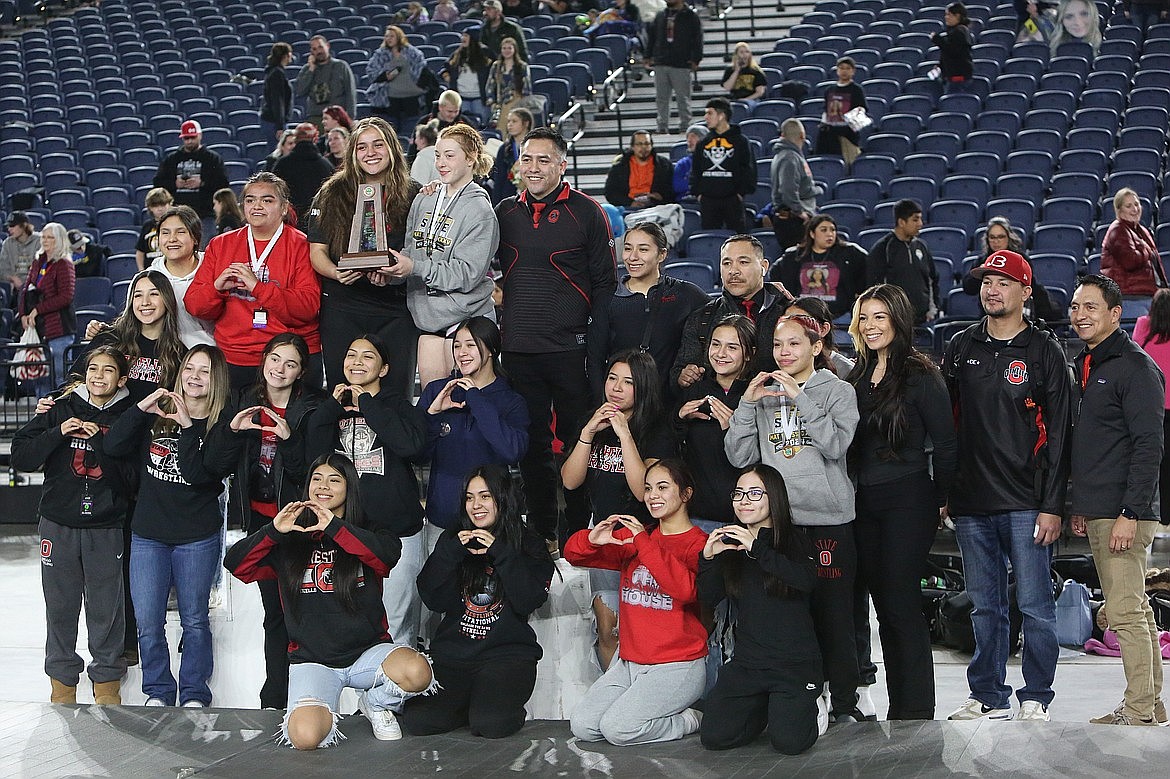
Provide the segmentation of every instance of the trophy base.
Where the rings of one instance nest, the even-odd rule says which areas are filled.
[[[393,265],[397,262],[390,253],[385,251],[371,251],[367,252],[349,253],[341,255],[338,264],[339,270],[372,270]]]

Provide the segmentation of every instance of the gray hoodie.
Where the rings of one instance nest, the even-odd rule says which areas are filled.
[[[807,381],[794,403],[785,398],[765,397],[755,402],[742,399],[733,416],[724,440],[725,452],[731,464],[738,468],[761,462],[776,468],[785,479],[794,524],[805,526],[843,525],[853,521],[855,515],[853,486],[847,474],[846,455],[859,420],[856,396],[853,386],[820,368]]]
[[[473,316],[482,315],[495,319],[491,296],[494,284],[487,274],[499,243],[499,227],[488,194],[476,183],[470,181],[454,199],[446,198],[437,232],[432,229],[433,216],[440,192],[429,195],[420,194],[414,199],[408,217],[409,233],[403,250],[415,264],[407,281],[407,305],[417,327],[424,332],[435,333]]]

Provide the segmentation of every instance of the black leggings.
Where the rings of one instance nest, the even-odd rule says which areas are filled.
[[[536,662],[532,660],[495,660],[476,667],[446,665],[436,658],[432,664],[435,678],[441,687],[435,694],[409,699],[401,716],[401,723],[408,733],[418,736],[445,733],[468,725],[472,734],[486,738],[503,738],[519,731],[525,720],[525,706],[534,689],[536,677]]]
[[[821,688],[821,676],[813,669],[786,668],[765,670],[745,668],[733,660],[721,668],[715,685],[706,698],[700,730],[701,743],[709,750],[730,749],[751,743],[766,727],[773,750],[788,755],[800,754],[812,746],[818,738],[817,703]]]
[[[383,339],[390,351],[389,372],[380,385],[405,393],[408,398],[414,386],[417,346],[419,333],[404,302],[377,308],[337,299],[336,295],[323,294],[319,319],[319,330],[321,341],[327,392],[332,392],[333,387],[345,381],[342,369],[345,355],[352,341],[363,334],[375,334]]]
[[[285,709],[287,705],[289,666],[288,648],[289,640],[278,585],[275,580],[267,579],[258,581],[264,613],[263,625],[264,633],[264,652],[266,676],[260,692],[261,707],[267,709]]]
[[[832,714],[837,715],[849,713],[856,707],[859,675],[853,615],[854,611],[854,586],[857,564],[857,553],[854,538],[853,522],[844,525],[803,527],[814,547],[818,581],[811,599],[811,610],[824,664],[825,677],[829,683],[832,702]]]

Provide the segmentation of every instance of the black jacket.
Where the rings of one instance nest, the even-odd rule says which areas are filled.
[[[292,89],[283,67],[277,65],[268,67],[265,73],[263,94],[260,115],[261,120],[269,122],[281,129],[288,124],[292,108]]]
[[[587,332],[605,331],[604,315],[616,287],[616,261],[613,240],[607,217],[596,201],[565,183],[544,198],[542,211],[536,216],[533,199],[527,191],[501,202],[495,209],[501,232],[497,255],[503,276],[504,303],[503,350],[524,353],[556,353],[586,349]]]
[[[742,133],[738,125],[732,124],[725,133],[711,132],[697,145],[692,155],[692,167],[690,177],[690,191],[693,196],[723,198],[753,193],[756,188],[756,165],[748,139]]]
[[[866,255],[859,245],[838,238],[837,242],[823,255],[801,251],[799,247],[790,247],[772,267],[769,278],[782,284],[797,297],[812,296],[825,301],[834,318],[850,312],[857,297],[866,287]]]
[[[633,155],[633,151],[627,151],[617,160],[608,172],[604,190],[606,201],[613,206],[630,207],[632,200],[629,195],[630,161]],[[660,197],[658,204],[675,203],[675,194],[673,188],[673,165],[667,157],[655,153],[652,157],[654,168],[653,178],[650,191]]]
[[[658,13],[647,29],[646,57],[653,62],[671,67],[687,68],[699,64],[703,55],[703,34],[701,21],[696,13],[685,4],[676,12],[668,8]],[[667,39],[668,16],[674,16],[674,33],[672,41]]]
[[[218,154],[202,145],[190,153],[181,147],[171,153],[161,161],[152,186],[167,189],[174,197],[174,205],[186,205],[194,208],[201,217],[214,217],[213,196],[217,190],[230,186],[223,161]],[[200,175],[202,185],[197,189],[176,189],[176,179],[181,173],[189,176]]]
[[[947,347],[943,367],[957,424],[959,463],[948,500],[951,516],[976,515],[1028,510],[1063,515],[1069,471],[1069,460],[1072,389],[1062,348],[1052,336],[1030,324],[1001,349],[988,338],[985,319],[952,338]]]
[[[363,394],[359,400],[357,412],[344,409],[333,397],[324,397],[309,419],[306,436],[310,461],[323,453],[335,451],[343,453],[353,461],[359,475],[361,501],[370,527],[389,530],[401,538],[412,536],[422,528],[423,516],[419,487],[410,459],[423,451],[427,441],[427,423],[424,410],[416,408],[409,399],[392,389],[384,388],[378,395]]]
[[[932,34],[932,41],[939,47],[939,64],[943,80],[969,80],[973,74],[973,66],[972,49],[974,42],[971,31],[965,25],[957,25]]]
[[[925,322],[932,307],[935,312],[941,309],[938,274],[930,250],[922,240],[916,237],[907,242],[900,240],[892,230],[876,242],[867,255],[865,288],[881,283],[889,283],[901,287],[906,293],[914,307],[917,323]]]
[[[642,348],[643,343],[654,360],[664,384],[669,390],[669,375],[679,349],[686,320],[694,312],[709,302],[708,295],[692,283],[662,274],[647,295],[632,292],[626,285],[628,275],[623,279],[609,302],[606,318],[608,328],[587,343],[589,377],[595,398],[601,398],[608,358],[621,350]]]
[[[1090,351],[1086,347],[1074,361],[1075,374],[1081,381],[1080,402],[1075,405],[1071,448],[1072,512],[1091,518],[1117,518],[1123,505],[1143,520],[1159,520],[1159,468],[1163,452],[1164,376],[1152,358],[1134,342],[1124,330],[1119,329]],[[1084,363],[1090,356],[1088,376],[1084,375]]]
[[[334,173],[333,165],[321,155],[315,144],[307,139],[297,142],[289,154],[278,160],[272,171],[286,181],[290,190],[290,202],[296,210],[297,214],[302,216],[308,213],[310,205],[324,181]]]
[[[692,364],[705,368],[708,374],[711,370],[707,356],[711,333],[721,320],[731,315],[745,313],[741,301],[725,291],[721,296],[691,314],[685,323],[678,353],[671,371],[671,383],[677,386],[678,378],[685,365]],[[792,298],[779,295],[773,285],[765,284],[763,288],[754,298],[757,302],[755,317],[757,332],[756,371],[770,371],[776,369],[772,346],[773,337],[777,321],[784,313]]]
[[[730,495],[736,484],[739,470],[730,464],[724,450],[725,432],[716,419],[678,419],[676,407],[674,417],[679,427],[683,458],[690,468],[695,482],[693,497],[687,508],[693,518],[732,524],[736,520]],[[733,410],[737,408],[748,383],[746,379],[736,380],[726,393],[709,372],[689,387],[681,390],[680,405],[710,395],[715,397]]]

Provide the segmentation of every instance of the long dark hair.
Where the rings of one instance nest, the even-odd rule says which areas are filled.
[[[524,497],[519,484],[506,467],[495,464],[487,464],[476,467],[468,473],[463,485],[464,505],[460,517],[461,530],[472,530],[476,528],[466,510],[466,497],[472,481],[477,477],[483,479],[496,507],[496,523],[489,530],[496,539],[516,552],[551,561],[547,546],[523,523]],[[497,578],[485,555],[466,555],[460,567],[460,578],[461,590],[465,595],[473,595],[483,591],[490,580]]]
[[[660,388],[661,381],[653,358],[647,353],[634,349],[618,352],[610,358],[607,367],[607,376],[616,364],[623,363],[629,366],[635,390],[634,404],[629,419],[629,427],[635,441],[641,442],[651,427],[659,422],[662,416],[663,410]]]
[[[804,256],[809,255],[812,251],[814,236],[817,227],[825,223],[831,224],[835,230],[839,229],[833,217],[826,214],[820,214],[811,218],[806,225],[798,247],[798,256]],[[834,247],[841,241],[839,231],[833,245]]]
[[[296,333],[286,332],[275,335],[265,346],[257,368],[256,379],[249,393],[262,405],[270,406],[272,401],[268,394],[268,389],[264,374],[266,359],[277,348],[283,345],[290,345],[296,350],[301,361],[301,373],[291,386],[290,402],[302,395],[304,388],[304,378],[309,366],[309,348],[304,338]]]
[[[712,336],[716,329],[723,327],[732,328],[736,333],[745,360],[743,369],[735,379],[746,379],[755,375],[757,344],[756,337],[757,333],[755,323],[743,314],[732,314],[718,321],[712,329]],[[708,354],[703,356],[709,365],[710,338],[708,338]]]
[[[295,614],[301,593],[301,585],[310,557],[318,544],[312,535],[295,531],[287,534],[280,546],[284,553],[281,566],[278,572],[283,605],[290,614]],[[359,496],[359,476],[351,460],[341,453],[329,453],[320,456],[311,465],[305,483],[305,500],[310,500],[311,476],[319,467],[328,466],[342,475],[346,483],[346,496],[343,520],[354,527],[365,528],[366,522]],[[332,574],[333,590],[349,613],[356,614],[358,610],[356,594],[363,565],[358,557],[339,548],[334,551]],[[315,516],[306,508],[297,522],[317,523]]]
[[[123,312],[114,322],[112,328],[116,347],[132,362],[142,355],[137,341],[142,332],[142,326],[134,313],[134,291],[141,280],[147,279],[159,290],[166,310],[163,317],[161,333],[157,341],[156,349],[160,370],[158,386],[169,387],[173,385],[181,362],[187,351],[179,335],[178,312],[178,302],[169,279],[158,270],[146,269],[137,273],[131,280]],[[182,214],[172,214],[181,218]]]
[[[832,332],[834,318],[828,305],[823,299],[812,296],[802,296],[789,303],[786,309],[786,313],[794,308],[806,314],[818,322],[822,328],[827,327],[830,333]],[[823,352],[831,353],[836,350],[836,346],[831,337],[824,337],[822,340]]]
[[[475,316],[461,322],[454,330],[455,334],[464,329],[468,331],[478,346],[482,361],[491,363],[494,372],[497,377],[508,377],[500,361],[500,354],[502,350],[502,339],[500,331],[495,322],[484,316]]]
[[[685,509],[689,509],[689,504],[693,501],[695,492],[695,480],[692,472],[683,459],[675,457],[657,459],[649,463],[645,470],[645,482],[650,483],[650,471],[657,468],[664,470],[677,487]],[[645,526],[648,530],[657,525],[659,521],[652,517],[646,521]],[[689,491],[689,496],[683,497]]]
[[[80,377],[73,375],[71,381],[63,387],[56,397],[59,399],[68,395],[76,388],[85,384],[85,375],[88,371],[89,365],[96,356],[105,356],[112,360],[118,369],[118,379],[128,376],[130,369],[129,361],[124,353],[114,346],[103,345],[94,348],[85,355],[84,368]]]
[[[1162,288],[1157,290],[1153,296],[1148,316],[1149,330],[1140,346],[1144,347],[1153,339],[1154,343],[1158,344],[1170,341],[1170,289]]]
[[[457,70],[465,64],[477,73],[490,67],[491,62],[485,53],[478,36],[467,31],[462,32],[470,38],[467,48],[458,47],[449,59],[449,64]],[[453,75],[458,76],[457,72]]]
[[[769,502],[769,516],[772,521],[771,536],[771,547],[780,554],[792,560],[797,560],[811,555],[811,546],[806,535],[792,521],[790,503],[784,479],[778,470],[769,465],[760,463],[742,469],[736,479],[748,473],[754,473],[762,483]],[[742,593],[740,586],[745,555],[738,552],[731,554],[725,552],[722,566],[725,590],[730,596],[737,597]],[[774,574],[764,571],[765,592],[773,597],[788,598],[798,595]]]
[[[870,374],[877,360],[877,353],[868,346],[860,331],[859,319],[862,305],[865,301],[874,300],[884,305],[889,313],[894,335],[888,350],[885,377],[873,390],[874,405],[870,414],[878,430],[888,443],[888,449],[883,448],[880,455],[883,459],[897,460],[896,451],[901,447],[907,426],[905,399],[906,386],[910,377],[940,372],[930,360],[913,347],[914,309],[902,287],[890,284],[878,284],[864,291],[855,302],[849,331],[857,351],[857,361],[846,380],[855,387]]]

